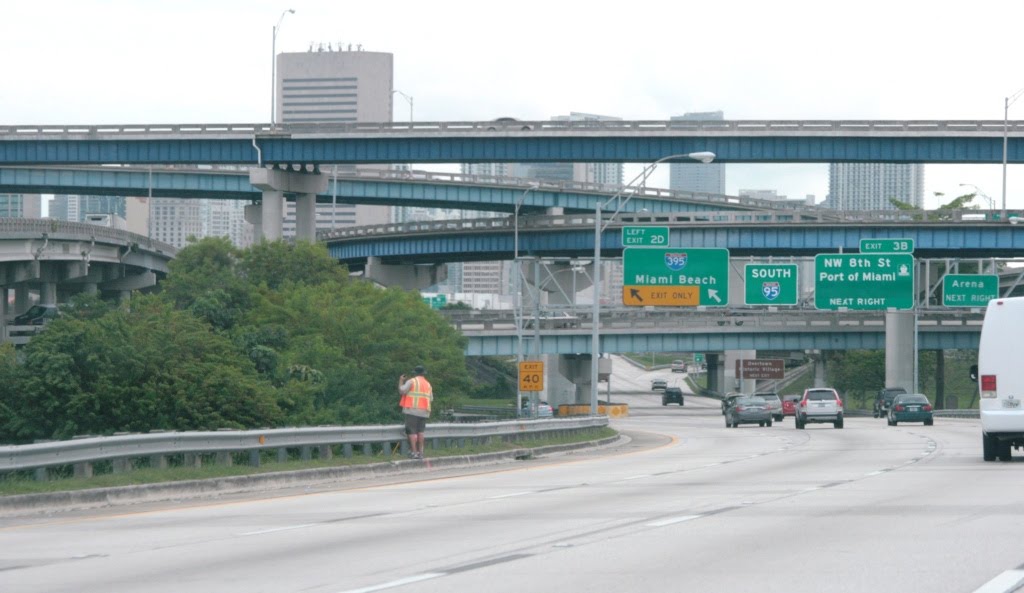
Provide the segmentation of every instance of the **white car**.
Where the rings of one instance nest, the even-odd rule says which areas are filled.
[[[686,363],[682,360],[674,360],[671,364],[671,372],[676,373],[682,373],[686,372]]]

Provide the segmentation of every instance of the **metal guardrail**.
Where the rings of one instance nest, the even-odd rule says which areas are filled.
[[[253,430],[228,430],[197,432],[161,432],[100,437],[88,437],[64,441],[17,445],[0,446],[0,473],[111,460],[175,455],[254,451],[309,447],[376,445],[406,442],[406,437],[402,425],[361,427],[320,427]],[[454,440],[495,438],[511,436],[538,435],[604,427],[608,425],[608,417],[581,417],[573,418],[479,423],[473,424],[429,424],[426,433],[428,440]]]
[[[79,136],[88,137],[111,136],[225,136],[249,138],[254,135],[315,136],[404,134],[415,136],[502,134],[507,135],[583,135],[624,136],[642,134],[729,136],[746,135],[835,136],[951,135],[1003,137],[1005,121],[999,120],[626,120],[570,121],[560,120],[524,121],[506,118],[502,121],[398,122],[375,122],[284,124],[253,123],[165,124],[53,125],[0,125],[0,140],[28,139],[32,137]],[[1024,133],[1024,121],[1005,122],[1007,132],[1015,136]]]
[[[963,418],[976,419],[980,418],[980,410],[976,409],[957,409],[953,410],[933,410],[933,416],[937,417],[958,418]]]

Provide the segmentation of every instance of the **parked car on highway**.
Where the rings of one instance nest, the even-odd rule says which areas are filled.
[[[843,406],[842,401],[837,392],[831,388],[808,388],[805,392],[796,409],[795,420],[797,429],[804,429],[807,423],[832,423],[835,429],[843,429]]]
[[[682,373],[686,372],[686,363],[682,360],[674,360],[671,364],[671,371],[676,374],[677,372]]]
[[[783,416],[795,416],[796,408],[799,401],[802,397],[801,395],[783,395],[782,400]]]
[[[667,380],[663,379],[655,379],[651,381],[651,387],[652,391],[663,390],[667,388]]]
[[[740,424],[751,424],[755,423],[762,427],[772,426],[772,414],[767,402],[763,398],[756,396],[741,396],[734,399],[732,403],[727,409],[725,415],[725,421],[726,427],[736,427]]]
[[[773,392],[766,392],[764,393],[755,393],[754,395],[765,400],[771,410],[772,416],[775,421],[782,421],[784,416],[782,406],[782,402],[778,394]]]
[[[738,398],[747,396],[745,394],[733,392],[727,394],[723,399],[721,403],[721,411],[724,416],[728,408]]]
[[[889,426],[895,426],[900,422],[921,422],[925,425],[933,425],[933,407],[925,394],[899,394],[893,399],[887,418]]]
[[[682,407],[684,404],[684,395],[682,389],[678,387],[667,387],[662,394],[662,405],[664,406],[670,403],[677,403]]]
[[[906,393],[905,389],[901,387],[890,387],[881,389],[877,392],[873,410],[873,418],[887,418],[888,412],[895,396]]]

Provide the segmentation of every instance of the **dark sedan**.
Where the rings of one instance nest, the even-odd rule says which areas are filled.
[[[921,422],[925,425],[933,425],[933,408],[925,394],[900,394],[895,396],[887,414],[888,426],[895,426],[900,422]]]
[[[758,424],[762,427],[767,426],[772,426],[772,411],[768,404],[763,398],[754,396],[743,396],[735,399],[730,406],[726,409],[725,416],[726,427],[736,427],[740,424]]]

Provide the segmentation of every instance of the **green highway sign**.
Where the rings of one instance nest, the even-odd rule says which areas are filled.
[[[798,301],[798,266],[794,264],[761,264],[749,263],[745,265],[744,281],[745,305],[796,305]]]
[[[716,248],[682,248],[626,247],[623,252],[623,302],[628,305],[639,306],[653,305],[678,306],[724,306],[728,305],[729,285],[729,250]]]
[[[943,279],[943,305],[947,307],[985,307],[989,300],[999,297],[999,277],[995,275],[948,274]]]
[[[867,253],[913,253],[914,249],[914,239],[860,239],[860,251],[862,254]]]
[[[444,308],[447,304],[447,296],[443,294],[440,294],[432,297],[426,296],[421,297],[423,302],[428,305],[433,309],[440,309]]]
[[[695,353],[694,355],[694,359],[695,363],[701,363],[704,361],[704,357],[703,353]]]
[[[820,254],[815,257],[815,307],[819,309],[836,310],[841,308],[859,310],[913,309],[914,264],[913,255],[899,253],[879,254]]]
[[[669,243],[669,228],[666,226],[624,226],[622,230],[622,247],[643,246],[668,247]]]

